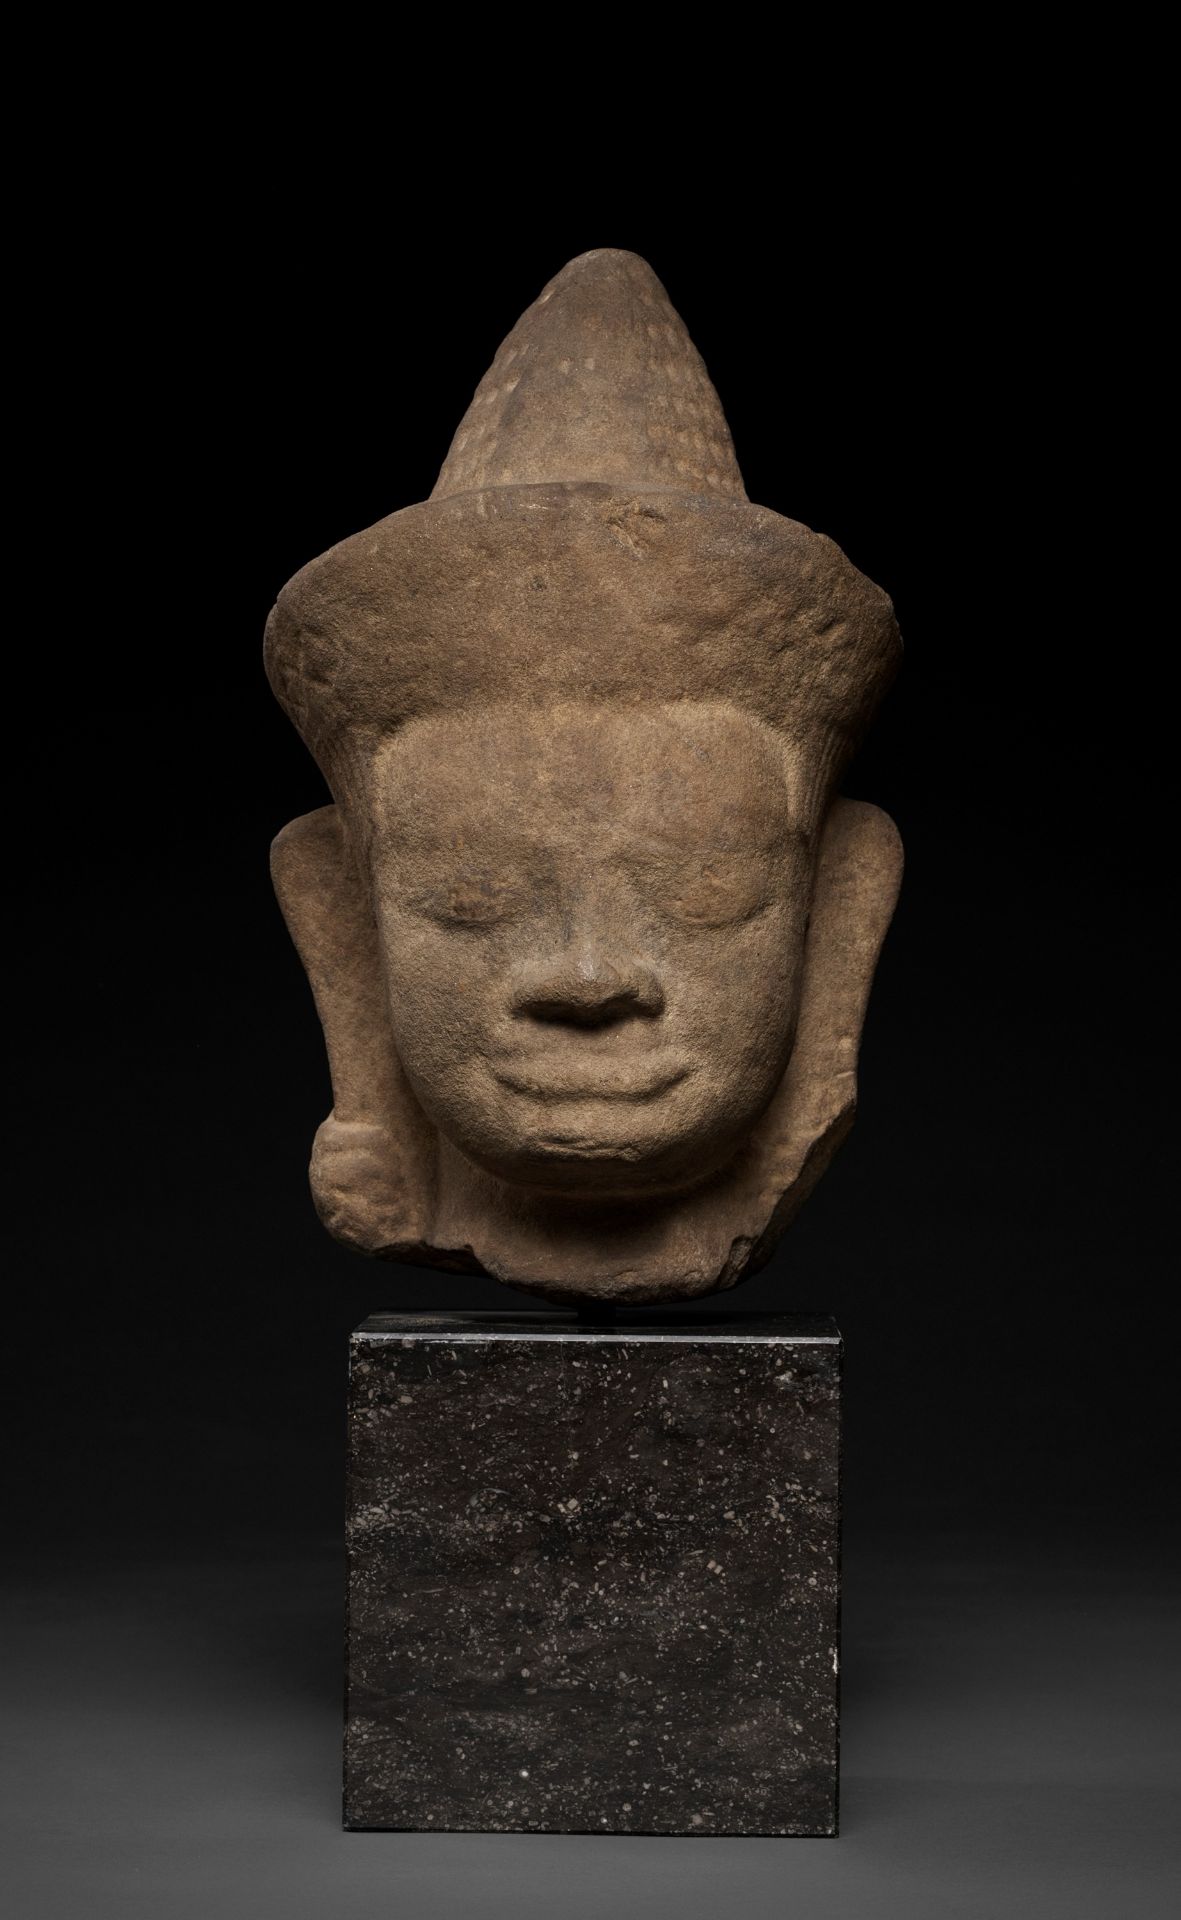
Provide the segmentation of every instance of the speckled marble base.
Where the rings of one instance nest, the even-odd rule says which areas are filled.
[[[562,1314],[375,1315],[353,1335],[350,1364],[347,1691],[345,1825],[352,1828],[696,1834],[830,1835],[837,1831],[840,1337],[832,1320],[714,1314],[586,1326]]]

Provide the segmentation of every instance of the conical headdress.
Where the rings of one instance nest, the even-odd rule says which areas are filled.
[[[545,289],[503,343],[458,429],[431,498],[438,499],[483,488],[583,481],[630,489],[709,494],[747,500],[725,416],[700,356],[652,269],[635,254],[601,249],[573,260]]]
[[[574,259],[551,281],[506,339],[459,426],[430,500],[393,514],[309,563],[282,589],[267,625],[266,664],[277,695],[336,788],[346,787],[383,737],[418,716],[490,701],[723,699],[752,710],[799,745],[818,799],[843,765],[895,670],[901,645],[889,599],[827,538],[747,500],[725,417],[700,357],[651,268],[634,253],[602,248]]]

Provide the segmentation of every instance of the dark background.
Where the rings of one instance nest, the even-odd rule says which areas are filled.
[[[641,215],[624,193],[557,214],[461,220],[442,197],[413,219],[308,202],[280,210],[262,189],[192,191],[162,224],[128,203],[83,249],[87,318],[59,372],[54,526],[32,651],[46,682],[17,712],[15,1076],[6,1510],[22,1913],[370,1913],[396,1887],[411,1913],[474,1913],[591,1912],[622,1895],[683,1917],[738,1896],[760,1915],[795,1885],[815,1913],[991,1914],[1003,1911],[1163,1913],[1164,1770],[1176,1747],[1168,1706],[1177,1309],[1165,1266],[1170,1086],[1158,1054],[1167,1006],[1162,764],[1149,739],[1161,645],[1130,505],[1119,418],[1138,405],[1134,362],[1113,379],[1109,323],[1135,272],[1117,219],[1049,205],[1034,191],[975,189],[951,222],[920,200],[849,199],[835,221],[706,194]],[[845,1833],[836,1845],[339,1835],[336,1793],[344,1363],[347,1331],[373,1309],[528,1304],[492,1282],[372,1265],[336,1246],[314,1220],[305,1163],[331,1094],[311,997],[269,889],[270,837],[327,795],[262,675],[262,623],[285,578],[332,542],[427,494],[472,391],[510,325],[568,258],[600,244],[643,253],[686,321],[724,401],[750,498],[826,532],[894,597],[906,648],[902,672],[845,784],[896,818],[909,864],[866,1022],[857,1128],[768,1269],[729,1298],[736,1308],[834,1312],[847,1339]]]

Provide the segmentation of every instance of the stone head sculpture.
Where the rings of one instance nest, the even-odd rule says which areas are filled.
[[[720,404],[698,354],[650,267],[633,253],[600,249],[575,259],[549,284],[506,339],[460,426],[429,501],[399,511],[307,564],[281,591],[266,628],[266,665],[275,692],[322,768],[336,803],[287,826],[272,850],[276,892],[313,986],[329,1052],[335,1103],[312,1148],[312,1192],[328,1230],[358,1250],[397,1260],[478,1271],[551,1298],[651,1303],[729,1287],[764,1259],[844,1137],[854,1113],[856,1053],[872,974],[900,884],[901,845],[884,813],[835,796],[841,773],[895,668],[901,647],[890,601],[828,539],[747,500]]]

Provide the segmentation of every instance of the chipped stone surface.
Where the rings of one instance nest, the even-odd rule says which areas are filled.
[[[761,1264],[845,1137],[854,1115],[857,1052],[870,984],[902,876],[899,836],[883,812],[839,795],[839,780],[900,660],[892,602],[829,538],[748,500],[717,393],[652,267],[625,249],[596,249],[568,263],[515,325],[473,398],[432,493],[308,562],[280,592],[267,624],[265,658],[273,688],[326,774],[335,804],[290,823],[273,846],[274,885],[315,994],[330,1056],[334,1106],[315,1137],[310,1178],[321,1219],[346,1244],[377,1257],[483,1272],[545,1298],[650,1303],[726,1289]]]
[[[836,1833],[838,1704],[840,1337],[832,1320],[724,1316],[588,1327],[567,1316],[454,1314],[436,1317],[375,1315],[353,1337],[350,1363],[347,1692],[345,1825],[353,1828],[816,1836]]]

